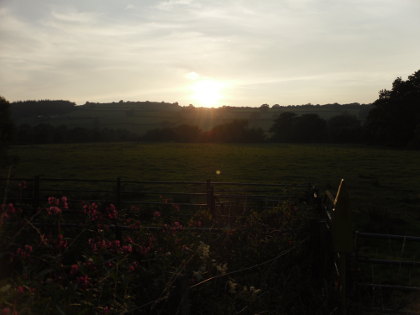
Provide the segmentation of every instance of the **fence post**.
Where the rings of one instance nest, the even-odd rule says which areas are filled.
[[[40,176],[38,175],[33,177],[33,197],[32,204],[35,211],[37,210],[40,204]]]
[[[116,181],[115,200],[115,206],[116,206],[118,211],[120,211],[121,199],[121,178],[119,177],[117,177]],[[117,240],[122,240],[122,231],[118,224],[118,220],[116,219],[114,219],[114,224],[115,236]]]
[[[339,274],[339,288],[338,288],[340,296],[341,312],[343,314],[347,314],[347,288],[348,284],[347,273],[348,268],[347,263],[350,254],[353,250],[354,245],[353,238],[353,233],[352,218],[349,203],[349,197],[344,180],[342,178],[334,201],[334,205],[332,213],[332,219],[331,230],[334,249],[338,257],[337,265]]]
[[[118,209],[120,207],[121,199],[121,179],[119,176],[116,180],[116,189],[115,194],[116,194],[115,198],[115,202]]]
[[[211,185],[211,180],[207,180],[207,205],[209,210],[214,217],[215,213],[215,203],[214,192],[214,188],[212,184]]]

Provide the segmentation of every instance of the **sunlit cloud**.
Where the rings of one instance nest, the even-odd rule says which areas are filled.
[[[102,99],[137,97],[141,99],[177,101],[184,105],[193,102],[190,84],[204,80],[223,82],[218,103],[236,106],[258,106],[263,103],[297,104],[304,101],[313,103],[332,102],[372,102],[381,88],[387,87],[393,78],[410,74],[417,70],[420,43],[412,39],[420,37],[419,4],[415,1],[363,0],[347,0],[334,2],[325,0],[270,0],[257,2],[249,0],[198,0],[140,1],[78,0],[63,3],[51,0],[39,3],[4,0],[0,6],[0,85],[4,96],[11,100],[33,98],[67,98],[80,103]]]

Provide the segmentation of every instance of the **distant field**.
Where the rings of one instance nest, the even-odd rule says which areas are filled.
[[[222,181],[286,183],[312,183],[322,188],[328,187],[336,188],[341,177],[347,181],[359,226],[384,232],[405,233],[416,233],[420,226],[420,151],[402,151],[360,146],[262,144],[255,145],[217,144],[154,144],[114,143],[112,144],[77,144],[13,146],[10,152],[19,157],[19,163],[14,172],[14,176],[27,177],[38,175],[48,177],[113,179],[119,177],[142,180],[204,180],[209,179]],[[217,170],[221,171],[221,175],[216,175]]]
[[[204,130],[210,129],[217,125],[229,122],[233,120],[247,120],[250,126],[260,128],[268,132],[274,121],[282,112],[291,111],[299,115],[308,114],[317,114],[324,119],[329,119],[334,116],[346,113],[356,116],[359,120],[364,121],[370,108],[366,106],[311,106],[279,107],[275,109],[261,110],[259,108],[213,109],[209,109],[197,108],[193,110],[189,110],[181,107],[175,107],[175,110],[140,109],[126,104],[101,104],[96,106],[80,106],[75,110],[68,113],[57,115],[52,115],[18,116],[14,117],[15,125],[27,124],[31,125],[46,124],[50,124],[56,126],[65,125],[69,127],[100,128],[125,129],[137,134],[141,135],[149,130],[159,128],[183,124],[195,125]]]

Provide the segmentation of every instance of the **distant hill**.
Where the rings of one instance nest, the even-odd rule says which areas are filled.
[[[77,106],[74,102],[59,100],[42,100],[38,101],[23,101],[10,103],[12,118],[17,126],[27,124],[31,126],[42,124],[48,124],[54,126],[66,126],[70,128],[80,127],[94,129],[123,129],[141,136],[151,129],[172,127],[184,124],[195,125],[204,130],[208,130],[217,125],[234,120],[248,120],[251,128],[259,127],[267,132],[280,113],[290,111],[299,115],[311,113],[318,114],[321,118],[328,119],[336,115],[345,114],[353,115],[363,122],[372,106],[358,103],[346,104],[305,105],[283,106],[275,105],[271,107],[265,104],[259,107],[237,107],[203,108],[190,106],[182,107],[178,103],[156,102],[139,102],[123,101],[108,103],[94,103],[90,102]]]

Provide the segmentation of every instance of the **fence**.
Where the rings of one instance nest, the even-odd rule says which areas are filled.
[[[420,267],[420,261],[399,259],[390,259],[383,242],[402,242],[398,257],[402,257],[403,251],[420,254],[420,247],[413,247],[411,251],[407,248],[407,243],[420,243],[420,237],[354,231],[351,211],[349,205],[349,197],[344,180],[341,181],[336,194],[326,191],[322,196],[314,189],[314,198],[318,205],[320,216],[318,235],[319,243],[319,255],[317,263],[321,278],[329,280],[332,285],[332,291],[336,293],[337,309],[341,315],[351,312],[358,313],[362,311],[387,313],[392,314],[420,314],[420,310],[403,310],[405,304],[409,302],[406,298],[392,299],[393,295],[390,291],[401,291],[405,292],[416,291],[420,292],[420,269],[414,269]],[[394,276],[390,278],[390,274],[380,270],[373,276],[374,266],[378,265],[391,267],[391,272]],[[365,282],[369,272],[360,265],[370,266],[371,281]],[[375,240],[381,243],[375,245],[363,243],[362,240]],[[403,277],[401,271],[405,267],[409,272],[409,277]],[[372,256],[373,248],[384,257]],[[389,292],[385,295],[384,290]],[[372,291],[367,293],[366,289]],[[379,301],[379,305],[374,304]]]
[[[313,234],[318,250],[314,264],[314,270],[320,283],[330,282],[330,291],[326,294],[342,315],[352,310],[365,308],[372,300],[379,300],[379,307],[371,303],[370,310],[397,313],[396,309],[386,305],[384,297],[384,291],[401,291],[405,292],[420,291],[420,284],[415,283],[420,277],[418,268],[420,263],[414,259],[392,259],[386,253],[384,242],[400,242],[401,246],[398,252],[401,258],[403,252],[411,252],[408,244],[418,244],[420,237],[361,232],[354,231],[351,211],[349,205],[349,197],[344,179],[341,181],[336,194],[327,191],[322,195],[315,189],[311,198],[309,185],[221,182],[214,182],[210,180],[190,182],[186,181],[135,181],[118,178],[113,180],[42,178],[38,176],[33,178],[0,178],[0,187],[9,200],[17,204],[21,202],[36,209],[50,196],[66,196],[74,202],[89,201],[113,203],[122,209],[132,205],[138,205],[143,208],[158,209],[169,205],[180,209],[179,214],[188,216],[198,209],[205,209],[214,215],[232,217],[241,215],[240,211],[231,211],[235,209],[254,209],[272,207],[286,200],[308,200],[312,198],[316,203],[320,219]],[[385,266],[394,268],[395,279],[391,279],[388,273],[381,271],[376,266]],[[121,226],[110,226],[119,234],[127,227]],[[204,231],[218,231],[224,227],[199,228]],[[386,256],[371,255],[374,248],[380,248],[379,253]],[[379,246],[365,243],[372,240],[379,241]],[[402,277],[402,269],[408,270],[409,276]],[[370,280],[365,276],[371,274]],[[368,295],[371,301],[365,300]],[[407,280],[404,284],[401,280]]]

